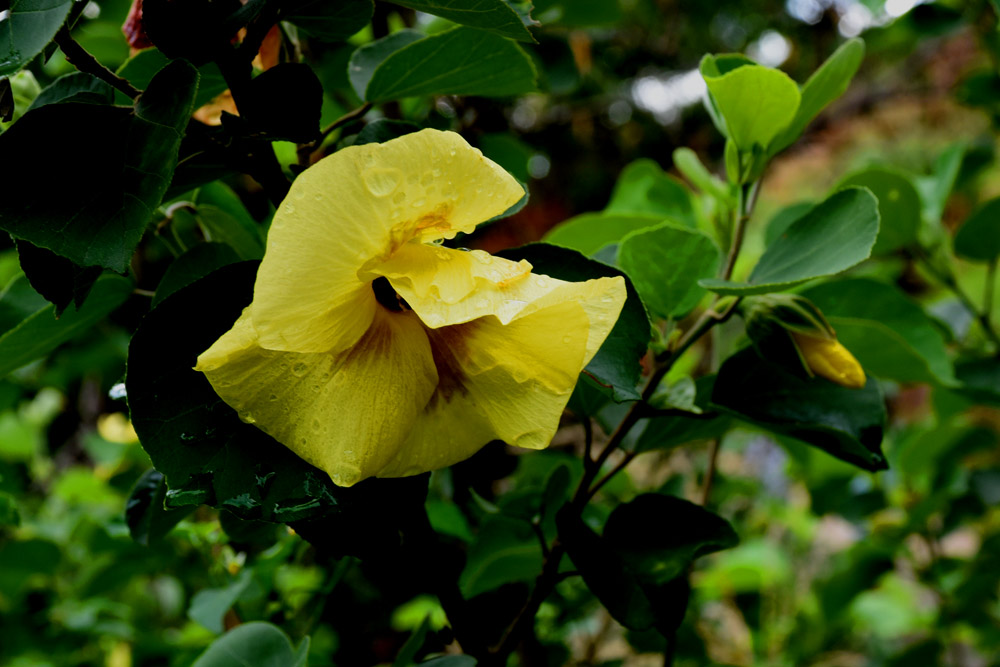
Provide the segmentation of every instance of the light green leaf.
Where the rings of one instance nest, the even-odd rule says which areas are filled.
[[[747,282],[737,282],[715,279],[701,280],[699,284],[719,294],[748,295],[780,291],[814,278],[837,274],[861,262],[869,257],[877,237],[879,226],[878,202],[869,190],[852,187],[836,192],[791,225],[765,252],[752,272]]]
[[[721,261],[721,253],[713,241],[703,233],[666,224],[631,233],[620,243],[617,262],[631,279],[644,303],[652,314],[664,319],[683,316],[696,306],[706,291],[698,285],[698,280],[716,275]]]
[[[264,254],[264,244],[260,231],[259,225],[251,219],[234,216],[220,208],[209,205],[199,205],[196,210],[195,217],[209,239],[229,246],[235,251],[239,258],[245,260],[262,258]]]
[[[526,42],[535,42],[527,26],[538,25],[526,15],[522,16],[509,0],[397,0],[396,4],[445,18],[459,24],[496,33],[504,37]]]
[[[836,331],[839,340],[854,354],[866,371],[874,375],[904,382],[938,382],[944,384],[955,384],[954,370],[947,354],[944,339],[938,328],[917,304],[913,303],[892,286],[869,279],[851,279],[820,284],[802,293],[819,308]]]
[[[0,377],[36,359],[44,356],[65,342],[71,339],[108,315],[124,302],[132,292],[132,282],[122,277],[107,274],[98,279],[84,303],[77,309],[67,309],[57,321],[54,316],[54,307],[47,303],[18,324],[0,335]],[[20,279],[11,284],[0,298],[1,307],[11,294],[21,291],[16,284],[27,281]]]
[[[215,641],[194,662],[192,667],[247,667],[251,665],[255,667],[306,667],[309,643],[309,637],[304,638],[297,650],[294,648],[290,639],[281,629],[269,623],[254,621],[237,626]]]
[[[224,587],[205,589],[201,590],[192,597],[187,616],[214,633],[221,634],[224,629],[224,616],[250,584],[252,579],[250,570],[244,568],[234,580]]]
[[[40,54],[46,45],[53,39],[65,20],[73,3],[72,0],[11,0],[7,17],[0,22],[0,76],[11,74],[19,70]]]
[[[446,32],[424,38],[395,50],[375,68],[361,98],[371,102],[380,102],[422,95],[473,95],[489,97],[507,97],[536,90],[536,73],[530,57],[514,42],[494,34],[470,28],[459,27]],[[356,74],[354,68],[355,61],[352,56],[351,74]]]
[[[986,262],[995,261],[1000,255],[1000,225],[997,220],[1000,216],[1000,196],[986,202],[976,209],[959,229],[954,238],[955,253],[969,260]]]
[[[605,213],[623,215],[652,215],[675,220],[689,227],[697,226],[690,192],[681,182],[665,173],[657,163],[649,159],[639,159],[626,166],[620,173]]]
[[[765,231],[765,244],[769,246],[785,233],[789,227],[813,208],[813,202],[799,202],[785,207],[777,212],[770,220]]]
[[[921,217],[921,205],[919,195],[910,177],[901,172],[883,167],[872,167],[848,176],[838,185],[838,189],[848,186],[860,186],[871,190],[878,200],[881,224],[877,241],[872,254],[883,254],[911,244],[917,240]]]
[[[717,57],[706,55],[701,64],[701,71],[716,109],[725,124],[726,136],[732,139],[741,151],[750,152],[756,144],[765,150],[780,132],[794,120],[800,104],[800,93],[797,84],[781,71],[754,64],[745,64],[724,73]]]
[[[676,167],[695,187],[706,193],[711,195],[721,202],[731,205],[733,198],[726,183],[711,173],[702,163],[694,151],[686,147],[682,147],[675,150],[673,154],[673,160]]]
[[[618,243],[630,233],[662,224],[665,220],[660,216],[648,214],[638,215],[623,215],[603,213],[585,213],[570,219],[556,226],[542,239],[548,243],[576,250],[590,257],[606,246]]]
[[[801,101],[792,122],[783,130],[773,144],[769,152],[773,155],[796,141],[811,121],[827,106],[843,94],[860,66],[865,54],[865,43],[859,38],[853,38],[841,45],[813,74],[801,88]]]
[[[929,176],[918,177],[915,184],[921,196],[923,218],[929,225],[936,226],[940,224],[947,201],[951,193],[960,171],[967,147],[964,143],[960,142],[950,146],[937,157],[932,172]]]

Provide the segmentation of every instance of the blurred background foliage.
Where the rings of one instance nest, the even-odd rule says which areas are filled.
[[[696,69],[704,53],[743,52],[803,82],[845,37],[864,36],[868,56],[850,88],[767,173],[757,219],[766,220],[786,205],[820,196],[849,174],[875,164],[927,175],[943,150],[959,142],[966,148],[953,194],[944,210],[945,227],[954,230],[980,203],[1000,194],[1000,172],[994,160],[1000,111],[1000,35],[992,3],[897,0],[536,1],[537,44],[524,45],[539,69],[541,92],[504,100],[448,97],[406,99],[382,109],[386,117],[457,129],[531,188],[526,208],[467,239],[468,246],[495,250],[537,240],[559,221],[605,207],[622,168],[645,157],[670,170],[673,149],[688,145],[719,172],[723,143],[701,105],[705,87]],[[247,621],[268,621],[282,630],[265,641],[276,651],[307,651],[310,666],[390,664],[413,636],[423,655],[451,642],[441,606],[404,572],[388,581],[351,556],[330,561],[285,526],[250,522],[207,508],[130,527],[124,513],[137,483],[157,489],[148,458],[137,444],[120,391],[129,337],[145,307],[140,295],[84,335],[0,380],[0,663],[11,667],[189,665],[225,630]],[[740,546],[702,560],[692,577],[692,601],[678,637],[675,664],[857,666],[1000,665],[1000,498],[999,397],[989,391],[976,399],[940,384],[883,382],[891,409],[886,444],[890,470],[875,475],[747,426],[724,436],[713,491],[713,508],[739,528]],[[478,542],[461,585],[469,595],[502,586],[478,603],[507,616],[522,598],[540,551],[504,549],[525,541],[495,508],[513,508],[562,464],[578,476],[579,459],[571,457],[583,427],[570,419],[550,451],[520,455],[496,445],[432,479],[428,508],[433,527],[458,545],[474,542],[470,522],[493,521],[494,544]],[[663,637],[623,630],[578,579],[568,578],[541,609],[532,664],[662,665]],[[378,1],[373,25],[342,43],[311,42],[306,58],[325,85],[323,125],[360,105],[346,84],[348,58],[356,46],[409,24],[433,33],[448,24],[443,20]],[[588,512],[603,513],[649,488],[697,499],[707,460],[708,444],[650,453],[606,486]],[[953,344],[965,337],[970,323],[950,298],[902,252],[865,271],[891,281],[930,309]],[[119,69],[131,55],[120,30],[130,6],[126,0],[91,0],[75,33],[80,43],[110,69]],[[59,50],[13,78],[15,104],[73,69]],[[143,244],[139,288],[156,288],[173,240],[151,235]],[[265,221],[272,209],[258,186],[246,176],[227,180],[252,218]],[[5,236],[0,241],[0,288],[18,273],[17,253]],[[969,292],[981,293],[986,269],[959,261],[959,281]],[[751,229],[749,261],[763,249],[763,224]],[[712,350],[701,349],[677,375],[706,362]],[[295,161],[293,143],[277,151],[286,169]]]

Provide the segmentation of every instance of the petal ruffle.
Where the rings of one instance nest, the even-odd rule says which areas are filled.
[[[427,129],[385,143],[346,148],[310,167],[299,176],[277,211],[269,233],[266,253],[257,276],[251,313],[260,345],[266,349],[301,352],[337,352],[347,349],[367,331],[376,307],[369,285],[358,276],[362,268],[385,260],[410,240],[428,241],[472,231],[477,224],[503,212],[523,195],[523,189],[512,177],[455,134]]]
[[[531,272],[531,265],[525,261],[515,262],[477,251],[466,252],[411,242],[398,251],[389,260],[371,268],[372,274],[384,276],[426,325],[433,329],[460,324],[492,315],[504,326],[550,307],[568,302],[578,303],[587,316],[581,327],[588,332],[584,366],[593,357],[615,323],[627,296],[622,277],[593,279],[582,282],[567,282]],[[550,331],[568,331],[570,325],[557,323]]]
[[[280,352],[260,348],[247,310],[228,333],[198,358],[197,370],[203,371],[219,396],[239,413],[241,419],[257,426],[307,461],[327,472],[336,484],[347,487],[365,478],[376,475],[393,463],[439,382],[428,340],[420,321],[414,316],[377,310],[369,328],[349,350],[337,354]]]
[[[409,438],[380,476],[404,476],[451,465],[471,456],[489,441],[496,439],[524,448],[539,449],[548,446],[558,427],[561,416],[587,358],[589,317],[580,303],[568,301],[545,308],[505,325],[491,317],[451,327],[428,331],[440,379],[437,391],[416,421]]]

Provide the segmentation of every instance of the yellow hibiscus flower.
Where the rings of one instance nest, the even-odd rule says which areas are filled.
[[[513,178],[454,133],[425,130],[383,143],[346,148],[310,167],[297,178],[274,218],[251,302],[231,329],[199,356],[196,367],[244,421],[255,424],[308,462],[326,471],[337,485],[348,486],[370,476],[399,477],[441,468],[466,459],[492,439],[535,450],[548,446],[579,375],[613,327],[627,295],[622,277],[571,283],[532,273],[530,264],[434,245],[505,211],[523,196],[523,188]]]

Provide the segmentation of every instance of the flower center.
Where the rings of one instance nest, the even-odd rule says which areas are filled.
[[[412,310],[405,300],[394,290],[387,278],[381,276],[372,281],[372,289],[378,303],[388,310],[395,312],[400,312],[404,310]]]

